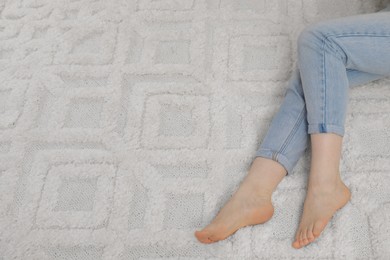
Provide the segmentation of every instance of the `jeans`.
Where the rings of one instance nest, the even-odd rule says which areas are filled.
[[[297,41],[297,66],[289,79],[284,99],[278,111],[272,119],[269,127],[254,157],[265,157],[280,163],[286,170],[288,175],[292,172],[294,167],[307,148],[311,133],[335,133],[343,138],[345,130],[344,126],[346,117],[349,88],[367,83],[371,81],[390,76],[390,4],[386,8],[374,13],[367,13],[321,21],[307,26],[300,34]]]

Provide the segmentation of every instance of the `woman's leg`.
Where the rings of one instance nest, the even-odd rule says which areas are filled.
[[[273,211],[273,207],[271,203],[271,195],[275,188],[285,175],[291,172],[297,161],[305,150],[309,139],[306,107],[300,72],[298,67],[293,73],[289,81],[285,97],[283,102],[279,110],[274,117],[267,132],[262,141],[248,174],[232,198],[220,211],[212,223],[200,231],[195,231],[195,235],[202,243],[210,243],[224,239],[243,226],[263,223],[272,217]],[[349,68],[344,68],[350,87],[361,85],[377,79],[384,78],[383,74],[377,74],[377,71],[366,72],[351,67]],[[324,144],[330,144],[329,149],[316,149],[323,147],[322,143],[312,139],[312,149],[314,157],[314,162],[318,161],[317,157],[322,150],[327,154],[336,154],[340,146],[336,142],[340,140],[330,140]],[[338,162],[338,156],[332,160]],[[332,144],[331,141],[337,141]]]
[[[311,167],[307,194],[304,205],[303,214],[292,247],[300,248],[311,242],[318,237],[336,211],[344,206],[350,199],[350,192],[340,178],[339,167],[348,101],[349,84],[347,72],[360,71],[381,75],[385,77],[390,75],[390,12],[381,12],[380,13],[362,14],[320,22],[307,27],[300,35],[298,39],[298,61],[307,111],[308,132],[310,136],[312,147]]]
[[[295,166],[307,148],[309,139],[308,129],[307,114],[305,100],[299,68],[296,68],[293,73],[289,81],[284,99],[278,111],[273,118],[269,127],[255,155],[257,157],[262,157],[270,159],[280,163],[284,167],[286,176],[291,174]],[[346,72],[350,88],[356,87],[385,77],[382,75],[374,74],[351,69],[347,69]]]
[[[299,70],[297,68],[292,74],[288,82],[287,90],[283,101],[278,111],[271,122],[270,126],[262,141],[248,174],[243,181],[239,188],[229,201],[220,211],[212,223],[200,231],[196,231],[195,234],[199,241],[205,243],[210,243],[225,239],[227,237],[243,226],[259,224],[267,221],[272,217],[274,210],[271,199],[272,193],[286,174],[291,171],[307,147],[308,139],[305,102]],[[383,77],[384,76],[351,70],[347,72],[348,77],[352,87],[366,83]]]

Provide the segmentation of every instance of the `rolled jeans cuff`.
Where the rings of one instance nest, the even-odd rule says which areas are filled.
[[[342,137],[344,136],[345,130],[343,126],[331,124],[308,124],[308,134],[321,133],[334,133],[339,135]]]
[[[262,157],[270,159],[279,163],[285,168],[287,172],[286,176],[293,171],[294,164],[284,155],[278,152],[272,150],[266,149],[260,149],[255,153],[255,157]]]

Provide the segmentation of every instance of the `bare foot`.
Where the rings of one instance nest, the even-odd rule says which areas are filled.
[[[234,233],[239,229],[245,226],[263,223],[270,219],[275,211],[271,201],[271,195],[257,195],[258,192],[251,188],[245,185],[241,185],[237,192],[233,196],[230,200],[220,211],[212,222],[201,231],[195,231],[195,235],[200,242],[205,243],[211,243],[223,240]]]
[[[328,185],[309,185],[304,205],[303,213],[299,227],[295,237],[295,240],[292,245],[294,248],[298,249],[314,241],[319,236],[326,226],[329,221],[337,210],[343,207],[351,198],[351,193],[347,186],[340,179],[336,183],[338,184]]]
[[[200,231],[195,231],[195,235],[198,240],[203,243],[211,243],[223,240],[234,233],[239,229],[245,226],[264,223],[270,219],[274,212],[274,208],[272,204],[272,193],[280,182],[286,175],[286,171],[281,164],[271,159],[260,157],[256,157],[252,164],[248,174],[242,182],[238,189],[226,204],[219,212],[211,223]]]
[[[219,212],[211,223],[200,231],[195,231],[195,236],[200,242],[208,244],[222,240],[233,234],[239,229],[246,226],[260,224],[269,220],[274,213],[274,209],[271,198],[273,192],[286,173],[282,166],[271,160],[258,157],[255,160],[249,173],[243,181],[238,189],[226,204]]]

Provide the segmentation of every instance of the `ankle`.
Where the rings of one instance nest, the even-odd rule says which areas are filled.
[[[340,188],[344,184],[341,179],[340,176],[335,176],[331,178],[314,179],[310,179],[308,187],[314,192],[317,193],[329,192],[333,192]]]
[[[284,176],[283,173],[271,167],[268,167],[263,164],[259,163],[253,165],[245,179],[245,184],[256,194],[260,197],[268,197],[270,198],[278,185],[282,180]]]
[[[245,183],[249,189],[260,197],[271,197],[277,186],[280,181],[280,179],[270,172],[258,171],[260,172],[250,172],[247,176],[245,182]]]
[[[263,183],[259,182],[247,181],[243,186],[245,187],[242,187],[251,191],[251,193],[252,193],[256,195],[256,197],[260,198],[269,199],[271,198],[274,190],[273,188]]]
[[[332,169],[334,168],[322,168],[320,169],[311,169],[310,171],[309,180],[314,183],[313,184],[317,183],[319,184],[324,183],[328,183],[330,184],[335,183],[339,183],[341,180],[340,174],[340,170],[338,168]]]

